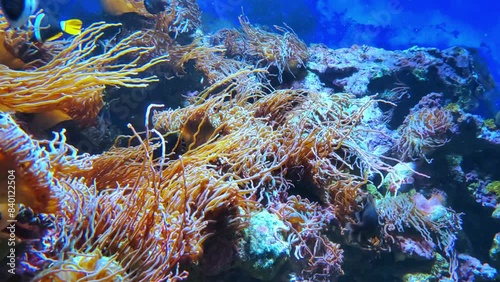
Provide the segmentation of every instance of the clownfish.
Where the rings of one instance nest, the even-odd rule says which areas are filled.
[[[58,39],[65,33],[72,35],[76,35],[80,34],[82,26],[82,21],[78,19],[73,19],[62,21],[60,21],[53,17],[45,13],[39,13],[35,19],[34,24],[34,40],[41,43]]]
[[[20,27],[24,25],[28,22],[30,16],[33,15],[38,8],[39,2],[38,0],[0,0],[0,7],[8,22],[11,27]]]

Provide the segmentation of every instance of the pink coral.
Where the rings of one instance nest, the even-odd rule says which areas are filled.
[[[399,247],[399,249],[403,254],[395,259],[399,260],[403,260],[408,257],[412,257],[423,258],[429,260],[433,258],[436,245],[431,241],[422,240],[422,238],[412,239],[414,238],[407,238],[403,236],[395,236],[396,243]]]
[[[426,214],[432,214],[438,210],[436,209],[438,209],[442,208],[445,202],[445,196],[442,192],[435,190],[437,191],[434,191],[429,199],[425,198],[422,194],[418,193],[417,193],[412,196],[412,200],[413,200],[418,210]]]

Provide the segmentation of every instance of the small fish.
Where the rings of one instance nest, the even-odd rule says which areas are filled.
[[[376,202],[374,197],[370,193],[367,197],[363,210],[355,214],[357,221],[356,223],[347,222],[345,230],[347,237],[348,242],[361,243],[365,240],[373,237],[377,234],[377,230],[379,225],[378,217],[379,217],[376,207]]]
[[[56,18],[45,13],[41,13],[35,18],[34,27],[34,39],[38,42],[43,43],[43,42],[55,40],[59,38],[65,33],[72,35],[76,35],[80,34],[82,26],[82,21],[78,19],[73,19],[62,21],[57,20]]]
[[[146,10],[151,14],[157,14],[162,12],[165,11],[169,4],[168,5],[168,0],[145,0],[144,3]]]
[[[39,0],[0,0],[0,7],[8,22],[11,27],[20,27],[24,25],[28,22],[30,16],[33,15],[38,8]]]

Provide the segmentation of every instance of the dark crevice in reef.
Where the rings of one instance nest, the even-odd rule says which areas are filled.
[[[382,253],[375,255],[367,251],[362,251],[354,247],[344,246],[345,256],[344,266],[347,274],[339,278],[338,282],[351,282],[349,281],[366,282],[381,281],[400,282],[402,281],[401,277],[404,273],[413,272],[413,273],[420,272],[426,273],[431,271],[432,267],[433,261],[421,261],[414,259],[407,259],[403,261],[396,261],[395,256],[391,253]]]
[[[320,194],[323,190],[313,183],[312,179],[308,176],[300,175],[301,172],[298,171],[298,168],[295,172],[293,169],[287,173],[287,177],[289,177],[292,182],[292,188],[287,192],[291,195],[299,195],[303,198],[306,198],[313,202],[317,202],[322,203],[321,194]]]
[[[347,78],[351,76],[357,72],[359,70],[355,67],[346,67],[348,68],[340,69],[328,69],[323,73],[319,76],[320,80],[325,86],[325,87],[333,89],[334,92],[345,92],[344,86],[340,83],[338,82],[340,79]]]

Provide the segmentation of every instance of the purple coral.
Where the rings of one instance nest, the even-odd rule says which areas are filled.
[[[497,270],[486,263],[482,264],[479,260],[471,256],[464,254],[459,254],[458,257],[460,264],[458,271],[460,281],[464,281],[471,282],[478,278],[483,281],[494,281],[497,276]]]

